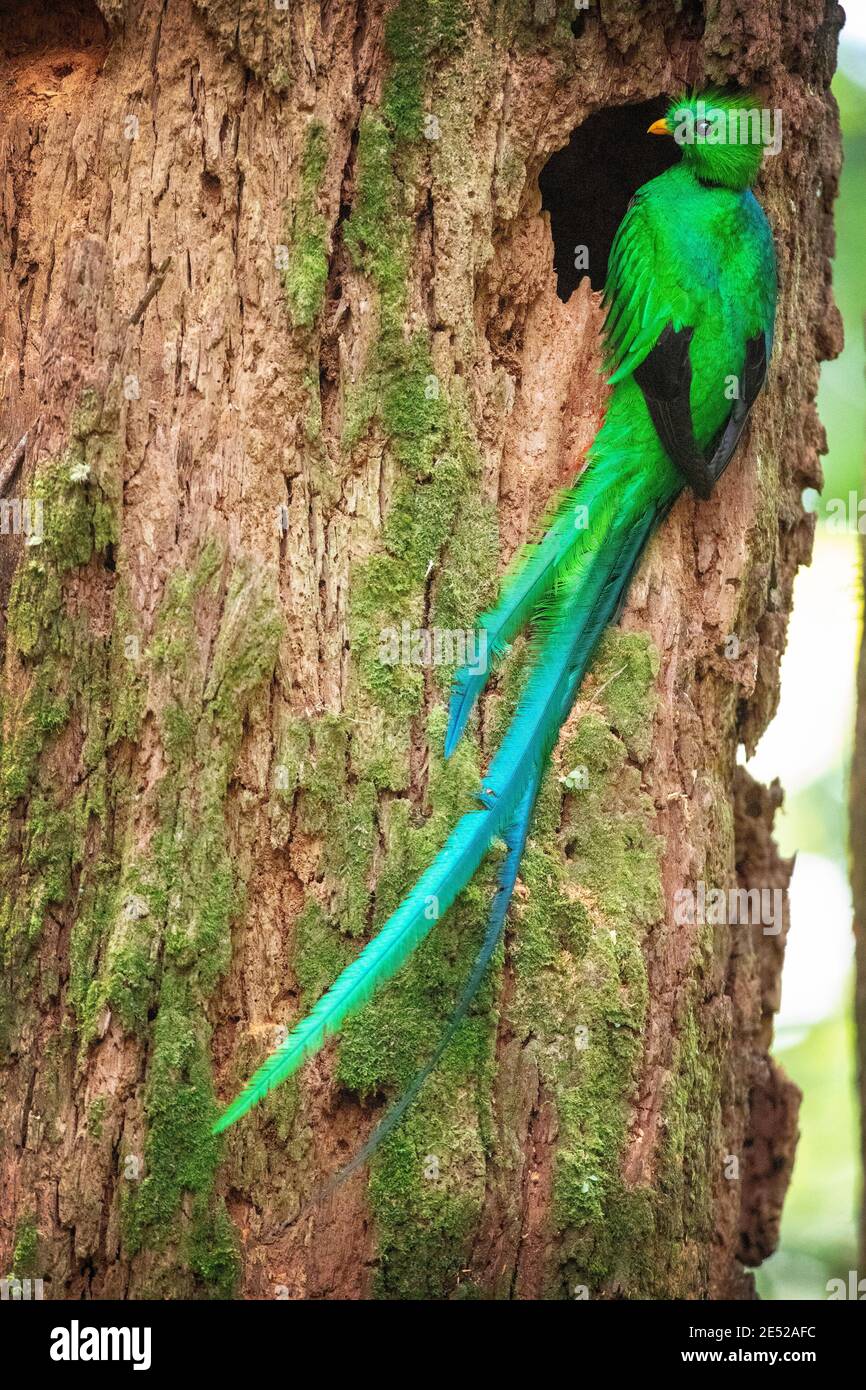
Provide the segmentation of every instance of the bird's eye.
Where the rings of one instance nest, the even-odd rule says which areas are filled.
[[[706,136],[710,128],[710,122],[704,118],[695,122],[695,132],[698,137],[703,138]]]

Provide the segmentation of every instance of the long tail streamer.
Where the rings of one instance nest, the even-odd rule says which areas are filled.
[[[481,795],[483,810],[466,813],[457,824],[440,853],[387,922],[258,1071],[215,1123],[214,1132],[225,1130],[292,1073],[369,1000],[374,991],[393,977],[474,875],[494,839],[510,829],[528,789],[539,780],[599,638],[615,610],[661,509],[636,489],[630,500],[627,491],[613,502],[601,497],[591,533],[560,567],[551,601],[538,618],[537,658],[504,739],[489,768]]]
[[[538,789],[538,780],[534,779],[527,788],[514,820],[504,836],[507,852],[503,862],[484,937],[459,1000],[431,1056],[422,1066],[399,1099],[392,1104],[361,1150],[321,1189],[319,1200],[329,1195],[353,1173],[368,1161],[386,1138],[391,1134],[420,1093],[429,1076],[434,1072],[470,1009],[501,937],[529,831]]]

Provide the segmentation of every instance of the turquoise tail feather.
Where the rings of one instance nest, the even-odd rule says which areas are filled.
[[[390,919],[257,1072],[240,1095],[218,1119],[212,1131],[216,1134],[229,1126],[290,1075],[371,998],[374,991],[396,973],[473,876],[497,831],[496,817],[488,810],[465,813],[435,860]]]
[[[473,708],[489,677],[496,658],[502,655],[508,644],[530,621],[538,604],[553,585],[560,570],[582,532],[577,523],[583,518],[586,504],[584,487],[579,485],[564,496],[547,532],[539,544],[526,547],[519,557],[512,574],[504,579],[499,600],[495,608],[480,615],[477,627],[486,634],[487,663],[482,672],[465,665],[455,676],[449,708],[449,721],[445,739],[445,758],[450,757],[461,737]]]
[[[397,1125],[420,1093],[426,1081],[436,1068],[469,1011],[503,931],[508,910],[524,850],[535,805],[540,777],[536,775],[527,787],[512,823],[504,835],[507,853],[502,864],[485,934],[460,998],[431,1056],[418,1072],[402,1095],[389,1109],[361,1150],[325,1186],[319,1195],[319,1200],[329,1195],[360,1167],[366,1163]]]
[[[554,601],[540,626],[541,638],[537,659],[508,731],[483,783],[482,810],[463,815],[440,853],[385,925],[252,1078],[245,1089],[215,1122],[215,1134],[227,1128],[292,1073],[369,1000],[373,992],[397,972],[473,876],[493,841],[510,823],[529,783],[540,776],[600,636],[615,610],[660,510],[638,494],[628,506],[628,497],[604,505],[604,515],[597,518],[594,542],[572,560],[557,585]]]
[[[548,610],[538,622],[544,642],[532,670],[517,711],[484,778],[485,795],[497,798],[518,774],[523,786],[534,760],[541,761],[552,748],[603,631],[613,617],[645,545],[661,514],[657,507],[644,508],[636,517],[610,522],[605,529],[605,546],[575,558],[573,574],[563,577]],[[543,727],[542,749],[532,747],[532,736],[525,727],[528,721],[531,728]],[[571,584],[578,584],[577,598],[570,597]]]
[[[484,938],[459,1000],[430,1058],[420,1069],[398,1100],[394,1102],[360,1151],[323,1188],[315,1200],[321,1200],[332,1193],[350,1176],[368,1161],[387,1137],[392,1133],[421,1091],[426,1081],[436,1068],[472,1004],[502,933],[524,851],[535,806],[543,768],[539,766],[530,777],[514,818],[504,836],[507,852],[501,868]],[[622,581],[609,589],[608,601],[600,601],[587,624],[585,634],[586,647],[591,650],[610,618],[611,601],[616,608],[622,601],[635,563],[655,522],[655,516],[650,512],[642,525],[637,527],[623,556]],[[570,712],[572,700],[567,696],[560,714],[560,727]]]
[[[224,1130],[291,1074],[368,1001],[375,989],[392,977],[426,936],[474,874],[495,837],[509,821],[534,760],[541,765],[550,744],[543,725],[549,718],[547,704],[536,700],[533,710],[520,713],[524,746],[512,777],[500,777],[494,801],[484,800],[484,809],[466,813],[458,822],[436,859],[380,931],[252,1078],[244,1090],[216,1121],[214,1134]],[[561,694],[561,682],[567,678],[566,661],[561,659],[557,694]]]

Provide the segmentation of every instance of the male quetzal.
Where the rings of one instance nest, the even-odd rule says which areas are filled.
[[[606,291],[605,352],[612,392],[604,419],[575,487],[565,495],[543,540],[525,552],[503,586],[498,605],[480,617],[490,651],[501,653],[527,623],[534,624],[536,655],[513,719],[482,783],[479,809],[462,816],[436,859],[383,927],[282,1043],[218,1120],[215,1132],[227,1128],[311,1055],[398,970],[466,885],[498,836],[508,846],[486,935],[467,983],[435,1054],[377,1128],[367,1145],[339,1178],[365,1160],[414,1099],[468,1010],[501,933],[547,761],[604,629],[618,614],[646,542],[686,485],[706,499],[732,457],[751,406],[764,383],[772,343],[776,293],[775,255],[768,221],[750,189],[763,159],[759,122],[748,120],[755,105],[744,95],[708,94],[676,102],[649,133],[675,135],[683,150],[680,163],[638,189],[621,223],[610,253]],[[445,745],[447,757],[459,739],[488,674],[463,670],[456,678]]]

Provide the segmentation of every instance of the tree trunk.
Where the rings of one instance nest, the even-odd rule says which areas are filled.
[[[797,1094],[768,1055],[785,932],[676,922],[677,892],[701,885],[785,890],[789,874],[770,838],[780,790],[758,787],[735,762],[738,744],[752,749],[774,711],[793,577],[812,545],[800,491],[820,483],[817,364],[839,346],[828,268],[840,144],[830,83],[841,11],[832,0],[787,5],[605,0],[588,8],[546,0],[273,0],[23,0],[3,7],[2,461],[28,436],[5,488],[30,521],[1,545],[5,632],[1,809],[3,878],[0,1260],[58,1297],[751,1297],[751,1267],[773,1250],[795,1142]],[[520,644],[483,706],[480,733],[446,766],[441,755],[449,666],[380,661],[383,629],[469,630],[519,543],[536,533],[555,491],[574,477],[605,410],[599,347],[606,251],[633,190],[678,154],[643,136],[671,90],[727,80],[754,85],[761,105],[784,110],[783,151],[766,162],[759,192],[776,234],[782,289],[771,378],[739,455],[708,505],[683,496],[644,560],[620,628],[608,635],[552,761],[500,960],[448,1055],[374,1165],[318,1206],[307,1200],[363,1139],[433,1045],[478,948],[492,874],[469,891],[392,985],[331,1046],[220,1141],[209,1137],[214,1114],[392,909],[466,804],[515,694]]]

